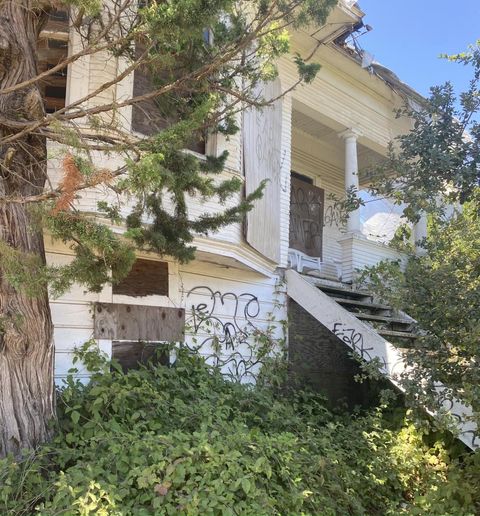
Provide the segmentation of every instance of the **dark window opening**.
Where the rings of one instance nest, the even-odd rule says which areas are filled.
[[[168,366],[170,362],[169,351],[167,345],[161,343],[112,341],[112,358],[117,361],[125,372],[131,369],[137,369],[142,365],[149,363],[159,365]]]
[[[168,285],[168,263],[142,259],[137,259],[128,275],[119,283],[113,286],[112,293],[118,295],[125,295],[135,297],[142,297],[152,295],[168,296],[169,292]]]
[[[166,116],[159,107],[155,99],[149,99],[132,105],[132,130],[148,136],[155,134],[171,126],[176,121],[170,116]],[[151,92],[154,88],[150,74],[146,67],[138,67],[134,73],[133,96],[134,98],[145,94]],[[192,141],[186,143],[186,148],[201,154],[206,154],[206,133],[192,135]],[[142,52],[141,47],[137,45],[137,56]]]
[[[57,99],[64,99],[65,95],[65,88],[64,88],[60,86],[46,86],[45,89],[45,96],[47,97],[51,97]]]
[[[60,63],[66,59],[68,55],[69,21],[67,11],[56,11],[49,16],[49,19],[41,33],[38,43],[38,69],[39,73],[47,71]],[[47,113],[52,113],[65,107],[67,76],[67,69],[65,68],[50,75],[41,81],[39,85]]]
[[[65,23],[69,22],[68,21],[68,11],[58,10],[53,12],[49,15],[49,19],[48,26],[53,27],[59,29],[64,29]]]

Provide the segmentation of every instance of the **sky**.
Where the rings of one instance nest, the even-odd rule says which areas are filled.
[[[364,23],[373,26],[373,31],[365,34],[357,40],[362,48],[375,56],[375,60],[391,69],[403,81],[423,95],[427,96],[430,86],[441,84],[448,80],[453,83],[457,92],[467,88],[470,76],[468,67],[437,58],[442,53],[450,54],[463,52],[480,38],[480,0],[359,0],[360,7],[365,12]]]

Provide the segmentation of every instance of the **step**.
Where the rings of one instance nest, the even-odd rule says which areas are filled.
[[[392,310],[391,306],[378,303],[369,302],[367,301],[353,300],[344,298],[332,297],[336,302],[343,305],[356,306],[373,309],[380,310]]]
[[[410,325],[414,322],[404,318],[402,318],[389,316],[375,315],[365,313],[361,312],[349,312],[353,315],[359,319],[365,320],[378,321],[399,324],[406,324]]]
[[[407,339],[417,339],[418,335],[413,333],[400,331],[390,330],[377,329],[373,328],[377,333],[383,337],[395,337]]]
[[[330,285],[326,285],[319,283],[321,284],[315,284],[315,286],[325,293],[343,294],[351,297],[360,298],[371,298],[374,296],[370,292],[366,291],[360,291],[351,289],[344,287]]]

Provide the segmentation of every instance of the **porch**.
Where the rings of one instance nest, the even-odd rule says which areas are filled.
[[[366,193],[369,184],[368,173],[386,155],[386,149],[365,137],[356,128],[346,128],[317,112],[310,110],[299,102],[293,101],[292,112],[291,179],[290,198],[289,266],[299,272],[335,281],[350,283],[354,281],[357,269],[374,265],[383,260],[405,260],[406,256],[389,244],[401,222],[402,208],[385,199],[373,198]],[[366,200],[365,205],[345,215],[340,203],[353,190]],[[412,240],[416,244],[426,236],[426,221],[424,216],[412,229]]]

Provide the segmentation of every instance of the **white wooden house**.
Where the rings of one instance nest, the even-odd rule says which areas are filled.
[[[362,172],[386,155],[389,142],[396,136],[409,130],[409,120],[395,118],[394,111],[406,102],[418,100],[418,95],[390,72],[379,65],[362,66],[362,57],[342,42],[361,25],[364,14],[354,2],[340,1],[325,26],[293,34],[293,49],[306,53],[320,42],[314,58],[323,66],[314,82],[297,88],[263,111],[249,110],[242,115],[240,133],[228,139],[222,136],[211,137],[207,144],[208,152],[220,153],[227,148],[229,156],[223,177],[237,176],[244,181],[247,193],[256,188],[262,179],[269,179],[265,195],[248,216],[245,224],[235,224],[195,241],[198,250],[194,261],[182,266],[168,257],[139,254],[143,270],[150,270],[160,285],[155,289],[128,295],[128,291],[107,285],[100,294],[87,293],[79,286],[51,302],[55,332],[56,359],[55,374],[59,384],[71,366],[73,349],[95,336],[101,348],[110,354],[117,344],[114,338],[103,338],[94,331],[95,303],[164,307],[186,310],[186,342],[203,354],[211,355],[214,346],[225,361],[225,369],[248,377],[259,365],[253,363],[247,337],[254,330],[274,329],[272,335],[289,340],[282,322],[303,310],[319,324],[318,339],[326,338],[323,329],[340,346],[347,344],[366,359],[380,358],[385,373],[396,383],[395,375],[403,368],[401,353],[389,343],[389,338],[407,338],[411,321],[406,315],[400,317],[352,287],[355,269],[387,259],[402,258],[394,249],[364,234],[359,211],[351,213],[346,226],[341,222],[332,194],[341,199],[349,187],[363,188],[369,184]],[[122,61],[92,54],[70,65],[65,86],[65,103],[70,103],[94,90],[123,67]],[[293,84],[297,73],[289,59],[279,62],[280,74],[277,80],[265,86],[264,94],[273,98]],[[66,263],[72,258],[70,249],[45,235],[48,262],[54,264]],[[99,188],[82,191],[78,203],[81,210],[95,212],[98,201],[112,194]],[[132,96],[135,81],[126,79],[90,102],[104,102],[105,97],[120,99]],[[214,203],[192,198],[189,205],[191,218],[209,210],[213,212],[222,208]],[[58,148],[51,143],[49,165],[52,182],[62,177]],[[463,440],[472,446],[473,427],[467,422],[461,428]],[[122,123],[132,128],[132,108],[123,108]],[[414,230],[418,239],[424,235],[426,223],[423,219]],[[457,403],[452,410],[462,417],[467,408]],[[73,50],[78,43],[66,34],[63,39]],[[59,38],[57,33],[44,38]],[[79,376],[88,374],[80,369]]]

